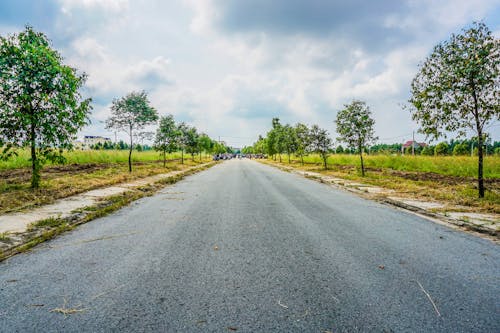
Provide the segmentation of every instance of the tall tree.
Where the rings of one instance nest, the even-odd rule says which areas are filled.
[[[296,153],[301,159],[301,164],[304,165],[304,156],[307,155],[309,149],[311,144],[311,140],[310,131],[306,124],[299,123],[295,125],[295,130],[297,141]]]
[[[128,134],[130,141],[128,161],[129,168],[129,172],[132,172],[132,154],[134,142],[143,138],[150,133],[143,131],[146,126],[155,124],[158,119],[157,111],[152,107],[151,107],[145,91],[139,92],[132,92],[122,98],[113,100],[111,108],[111,115],[106,122],[106,128],[124,132]]]
[[[409,102],[415,107],[411,110],[413,119],[418,121],[421,126],[420,131],[430,137],[437,138],[447,132],[456,132],[463,137],[469,128],[476,133],[478,140],[478,193],[480,198],[484,197],[483,167],[483,150],[486,126],[493,120],[500,120],[500,41],[492,33],[484,23],[474,23],[468,30],[463,30],[461,34],[452,34],[450,39],[435,46],[432,53],[425,61],[413,81],[411,86],[412,96]]]
[[[354,100],[349,104],[344,105],[345,109],[341,110],[337,115],[336,121],[337,131],[339,135],[339,140],[345,142],[351,148],[355,148],[359,153],[361,165],[362,177],[365,173],[363,159],[363,151],[366,146],[377,139],[374,134],[374,126],[375,122],[371,117],[371,111],[364,101]]]
[[[168,115],[160,118],[160,122],[156,134],[154,145],[154,150],[161,152],[163,159],[163,166],[166,167],[166,157],[167,153],[173,153],[177,148],[177,142],[179,134],[173,115]]]
[[[0,37],[0,145],[5,144],[4,154],[8,155],[13,151],[8,148],[23,147],[29,147],[31,151],[31,161],[32,167],[31,188],[38,188],[40,183],[41,169],[47,160],[58,162],[63,162],[62,149],[71,147],[71,143],[76,137],[78,130],[88,123],[88,117],[91,110],[90,99],[84,99],[79,92],[86,79],[85,74],[78,74],[76,69],[63,64],[63,60],[61,56],[56,50],[52,49],[49,41],[43,33],[34,31],[32,27],[27,26],[23,32],[6,37]]]
[[[330,151],[332,147],[332,141],[328,134],[327,130],[321,128],[317,125],[312,125],[310,132],[311,147],[311,151],[318,153],[321,157],[324,165],[324,169],[327,170],[327,161]]]

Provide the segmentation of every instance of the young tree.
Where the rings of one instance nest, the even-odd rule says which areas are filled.
[[[266,150],[268,155],[273,157],[274,160],[276,160],[276,152],[277,154],[276,148],[277,132],[274,128],[267,133],[266,146]]]
[[[363,151],[367,144],[377,139],[374,135],[374,121],[371,117],[371,111],[364,101],[354,100],[350,104],[346,104],[344,109],[337,114],[336,125],[339,136],[339,140],[345,142],[350,148],[354,148],[359,151],[361,165],[362,177],[365,173],[363,159]]]
[[[78,130],[88,123],[88,117],[91,110],[90,99],[83,99],[79,91],[86,79],[85,74],[77,74],[76,70],[62,63],[63,59],[59,53],[51,48],[50,42],[44,34],[34,31],[32,27],[27,26],[23,32],[6,37],[0,37],[0,145],[5,144],[7,149],[3,150],[6,156],[13,151],[9,148],[24,147],[29,147],[31,151],[31,161],[32,167],[31,188],[38,188],[40,183],[41,170],[46,161],[63,162],[62,149],[71,147],[71,143],[76,137]]]
[[[421,126],[421,132],[435,139],[447,132],[457,132],[463,137],[466,133],[466,128],[475,131],[478,139],[478,193],[480,198],[484,197],[483,167],[483,150],[486,126],[492,121],[500,119],[500,40],[494,37],[486,25],[482,23],[474,23],[470,28],[457,35],[452,34],[450,39],[435,46],[430,56],[425,60],[411,86],[412,96],[409,102],[415,107],[411,110],[413,119],[418,121]]]
[[[188,125],[183,122],[178,125],[179,137],[179,145],[181,149],[181,163],[184,164],[184,152],[192,154],[192,158],[194,161],[194,156],[197,151],[197,146],[198,134],[195,128]]]
[[[304,156],[307,155],[309,149],[311,144],[311,140],[310,131],[308,127],[305,124],[299,123],[294,127],[297,140],[296,154],[301,158],[301,164],[304,165]]]
[[[189,130],[185,133],[187,134],[186,147],[186,152],[190,153],[191,155],[192,161],[194,161],[194,157],[198,152],[198,141],[199,135],[196,128],[194,127],[189,127]]]
[[[267,139],[264,138],[260,135],[259,134],[258,140],[253,144],[252,149],[252,153],[255,154],[264,154],[266,151],[267,143]]]
[[[290,165],[291,161],[291,154],[295,153],[297,149],[297,136],[293,127],[288,124],[287,124],[281,128],[281,138],[283,149],[283,151],[287,154],[288,158],[288,162]]]
[[[197,143],[200,160],[201,163],[202,161],[202,152],[206,153],[211,151],[213,147],[213,143],[209,136],[203,133],[202,134],[198,136]]]
[[[154,145],[154,150],[161,152],[163,159],[163,167],[167,166],[166,165],[166,157],[167,153],[173,153],[177,148],[177,142],[179,134],[173,115],[166,115],[168,116],[161,117],[159,126],[157,130]]]
[[[273,156],[273,159],[276,160],[276,155],[279,151],[278,148],[280,137],[279,139],[281,126],[279,118],[273,118],[272,121],[272,127],[273,127],[267,134],[267,140],[266,144],[267,146],[266,148],[268,155]],[[281,161],[281,155],[280,157],[280,163]]]
[[[325,171],[327,168],[327,159],[329,155],[330,150],[332,147],[332,141],[328,134],[328,132],[324,129],[319,128],[316,124],[311,127],[310,134],[311,146],[311,151],[318,153],[321,157],[323,161]]]
[[[130,141],[128,162],[129,168],[129,172],[132,172],[132,159],[131,159],[134,142],[144,137],[148,132],[141,131],[147,126],[155,124],[158,119],[157,111],[151,106],[148,100],[146,92],[142,91],[143,92],[132,92],[125,96],[119,99],[114,99],[112,103],[111,110],[112,115],[106,120],[106,128],[118,131],[123,131],[128,134]]]

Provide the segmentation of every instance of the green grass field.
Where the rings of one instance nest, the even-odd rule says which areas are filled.
[[[462,177],[477,177],[477,157],[463,156],[415,156],[407,155],[403,156],[397,155],[364,155],[365,166],[369,168],[398,170],[399,171],[433,173],[451,176]],[[360,166],[360,160],[358,155],[335,154],[328,157],[328,166]],[[500,156],[486,156],[484,160],[484,178],[500,178]],[[317,164],[321,164],[322,161],[319,155],[309,155],[304,158],[305,163]],[[287,156],[282,155],[283,162],[288,162]],[[300,158],[292,157],[293,162],[299,162]]]

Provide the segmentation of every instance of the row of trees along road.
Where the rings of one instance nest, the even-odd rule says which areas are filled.
[[[301,159],[301,163],[304,164],[304,156],[313,153],[319,154],[322,160],[324,169],[328,168],[327,161],[328,157],[333,151],[333,141],[330,137],[327,130],[321,128],[317,125],[313,125],[309,128],[306,124],[298,123],[294,126],[287,124],[283,126],[278,118],[273,118],[272,123],[272,128],[267,134],[266,138],[260,137],[256,143],[251,147],[244,147],[243,153],[265,153],[272,156],[275,161],[278,155],[281,163],[281,154],[287,154],[289,164],[291,160],[291,155],[296,155]],[[366,146],[377,139],[374,135],[374,121],[371,117],[371,113],[369,108],[364,101],[354,100],[338,113],[336,121],[339,136],[338,140],[345,143],[352,149],[357,151],[360,157],[362,176],[365,174],[363,159],[363,153]]]
[[[438,44],[420,67],[418,73],[411,83],[411,96],[408,107],[414,120],[420,124],[419,131],[434,140],[451,133],[460,137],[464,137],[469,129],[475,132],[478,152],[478,196],[484,198],[483,160],[485,139],[489,136],[486,130],[491,122],[500,120],[500,42],[484,23],[473,23],[469,29],[464,29],[461,34],[453,34],[448,40]],[[261,137],[253,146],[246,149],[259,153],[264,152],[274,156],[283,153],[290,154],[294,153],[303,159],[304,154],[315,151],[321,155],[325,169],[328,167],[326,161],[332,140],[328,138],[326,131],[314,126],[309,130],[305,124],[298,124],[294,127],[281,125],[278,118],[274,118],[272,123],[273,127],[265,139]],[[376,140],[373,129],[374,123],[368,106],[362,101],[354,100],[337,114],[336,122],[339,141],[347,143],[348,147],[359,152],[362,173],[364,176],[363,153],[365,147]],[[435,149],[446,151],[440,143]]]
[[[125,132],[128,136],[130,141],[129,146],[129,154],[128,163],[130,173],[132,170],[132,154],[135,143],[146,138],[152,139],[154,135],[154,149],[160,152],[163,158],[163,164],[165,167],[167,154],[181,150],[181,163],[184,164],[184,153],[190,153],[193,160],[196,154],[200,154],[200,162],[202,157],[202,152],[211,153],[220,153],[227,152],[228,148],[211,139],[205,134],[200,134],[195,127],[190,126],[185,123],[176,124],[173,115],[167,115],[159,118],[157,111],[150,104],[145,91],[140,92],[133,92],[119,99],[115,99],[112,104],[111,110],[112,114],[106,121],[106,128],[117,131]],[[156,133],[144,130],[147,126],[156,124],[159,119],[159,124]]]
[[[184,152],[191,154],[193,161],[196,154],[200,154],[200,162],[202,157],[202,152],[218,154],[229,152],[232,150],[217,141],[213,140],[207,135],[203,133],[199,134],[196,128],[190,126],[183,122],[176,124],[173,115],[167,115],[160,118],[160,122],[156,134],[154,144],[154,149],[160,152],[163,158],[163,163],[165,167],[167,153],[170,153],[181,150],[181,162],[184,163]]]
[[[72,148],[72,143],[80,129],[90,123],[89,117],[92,109],[91,98],[84,98],[79,91],[86,81],[86,75],[78,73],[76,69],[64,64],[61,56],[56,50],[52,49],[48,38],[42,33],[34,31],[32,27],[27,26],[24,31],[6,37],[0,36],[0,158],[5,159],[17,154],[17,148],[29,148],[31,153],[32,173],[31,188],[39,188],[42,168],[47,161],[64,163],[63,150]],[[150,105],[145,92],[133,92],[124,97],[113,101],[111,109],[112,115],[106,122],[107,127],[119,131],[125,131],[129,136],[129,171],[133,171],[131,156],[135,142],[143,138],[152,137],[153,133],[144,130],[147,126],[155,124],[159,117],[156,110]],[[228,148],[212,141],[205,135],[199,135],[195,128],[182,124],[175,128],[177,135],[175,143],[168,141],[166,146],[161,144],[167,142],[157,133],[156,147],[163,152],[171,151],[176,147],[181,150],[183,157],[186,150],[194,157],[195,153],[215,148],[217,152],[226,152]],[[162,117],[158,133],[166,133],[165,121]]]

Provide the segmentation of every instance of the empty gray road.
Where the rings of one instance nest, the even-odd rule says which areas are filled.
[[[153,197],[142,199],[110,216],[96,220],[39,247],[29,253],[16,256],[0,264],[0,332],[232,332],[500,332],[500,248],[489,241],[441,226],[415,216],[252,161],[232,160],[221,164],[166,188]]]

